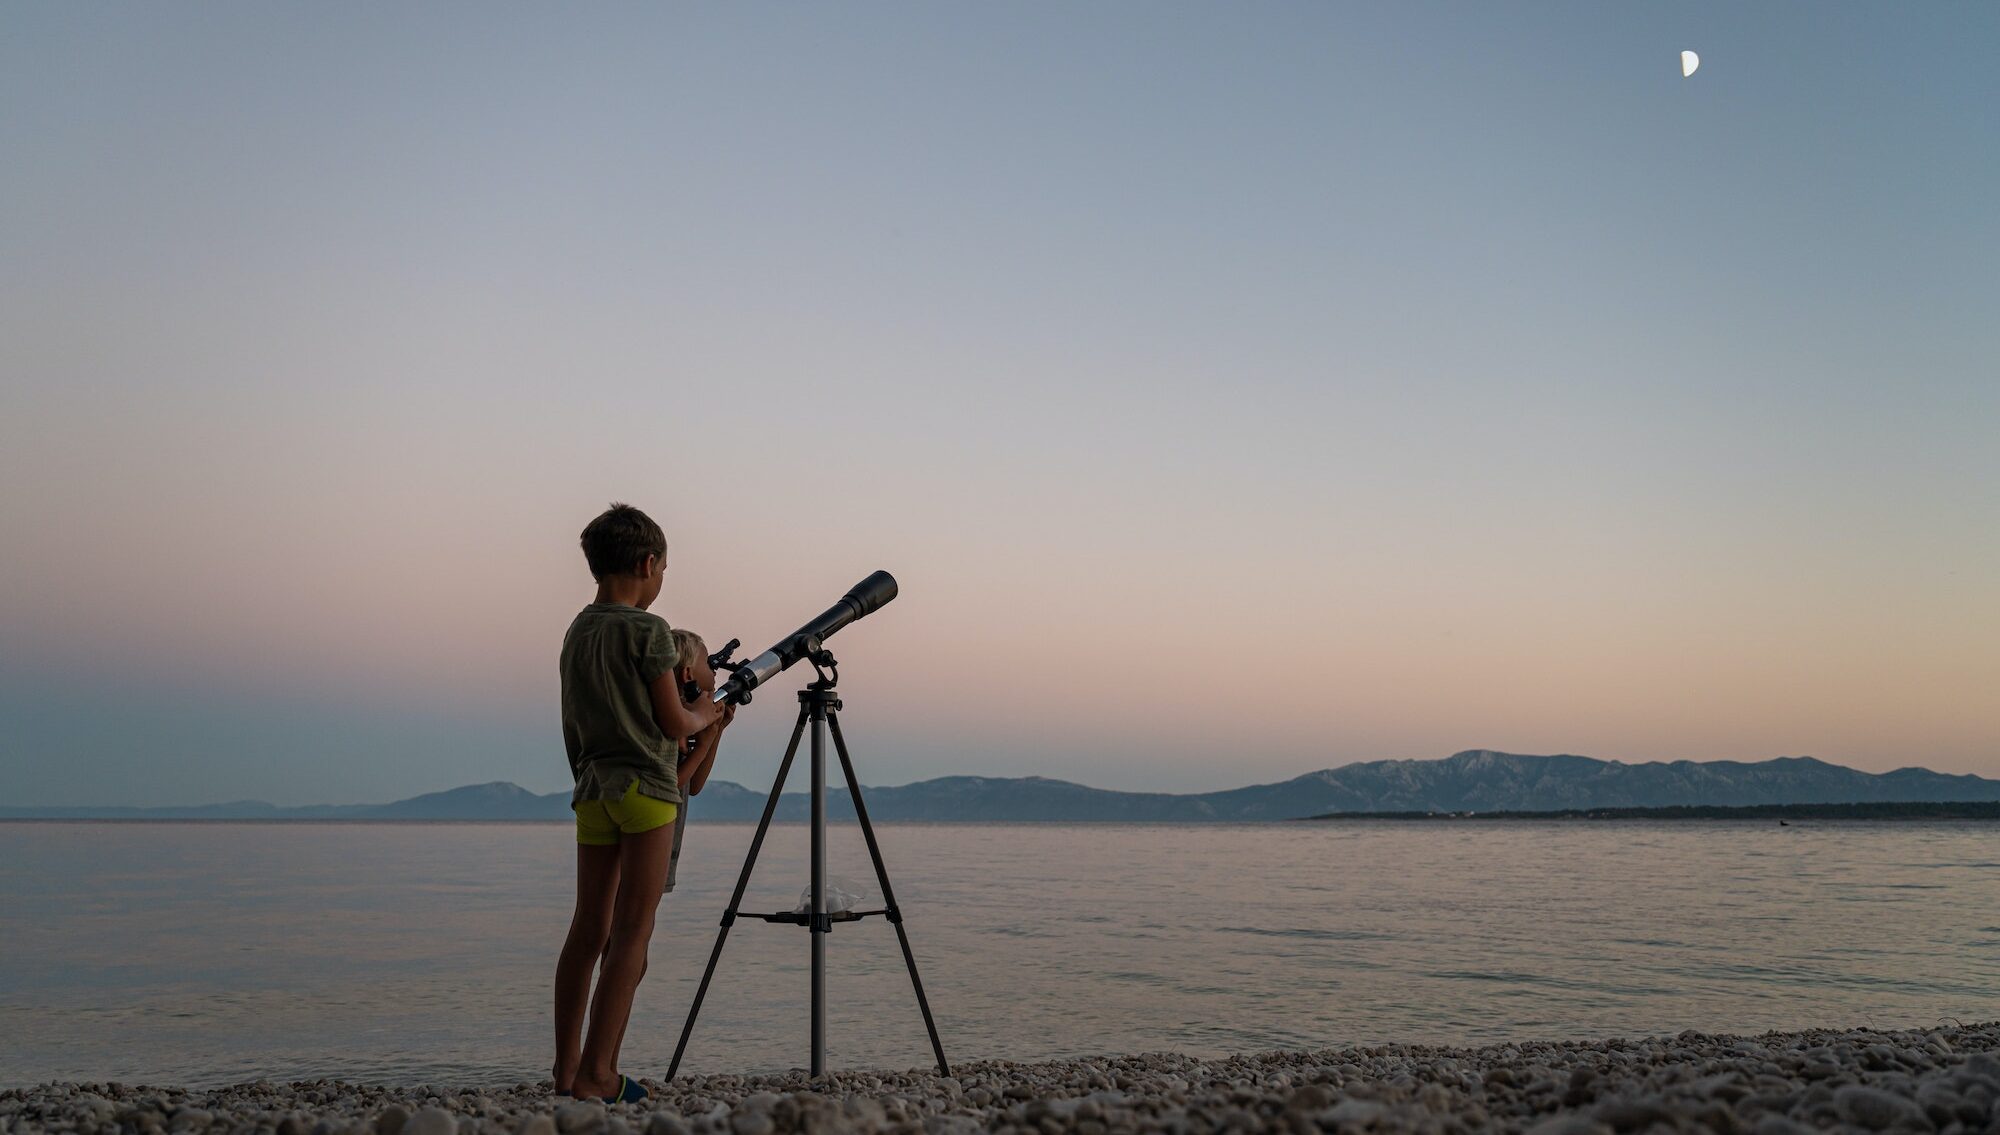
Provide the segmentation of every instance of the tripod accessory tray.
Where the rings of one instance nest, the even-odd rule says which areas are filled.
[[[810,912],[789,911],[770,913],[743,913],[739,917],[754,918],[773,923],[789,923],[804,926],[811,926],[813,917]],[[895,912],[885,909],[859,911],[829,912],[821,916],[826,923],[856,921],[865,917],[878,915],[889,916]],[[890,917],[892,922],[899,922],[901,917]]]

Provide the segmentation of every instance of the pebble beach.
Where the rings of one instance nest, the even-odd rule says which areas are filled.
[[[788,1135],[793,1132],[916,1135],[1112,1135],[1115,1131],[1203,1135],[1226,1132],[1526,1132],[1532,1135],[1688,1131],[1787,1135],[1812,1131],[2000,1132],[2000,1022],[1909,1031],[1822,1030],[1744,1037],[1700,1034],[1585,1042],[1519,1042],[1476,1048],[1406,1045],[1270,1052],[1208,1060],[1164,1053],[1031,1063],[988,1061],[957,1066],[949,1078],[927,1071],[839,1071],[814,1080],[802,1072],[762,1076],[709,1075],[666,1083],[642,1078],[653,1098],[619,1107],[557,1098],[545,1083],[481,1089],[426,1085],[399,1088],[321,1081],[194,1090],[104,1083],[55,1083],[0,1092],[0,1135],[76,1132],[80,1135]]]

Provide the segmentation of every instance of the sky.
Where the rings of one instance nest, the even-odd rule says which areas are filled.
[[[1483,748],[1637,761],[1809,756],[1877,771],[1910,765],[2000,777],[2000,122],[2000,7],[1971,4],[321,5],[4,3],[0,2],[0,801],[15,805],[372,802],[487,780],[566,789],[554,665],[565,626],[593,593],[576,534],[613,499],[648,509],[671,539],[663,616],[757,652],[883,567],[902,596],[838,637],[846,729],[864,784],[956,774],[1053,776],[1116,789],[1193,791],[1280,780],[1319,767]],[[714,775],[766,788],[793,716],[794,671],[739,713]]]

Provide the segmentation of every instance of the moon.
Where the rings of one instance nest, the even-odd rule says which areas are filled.
[[[1681,64],[1684,78],[1692,76],[1698,68],[1700,64],[1699,56],[1695,52],[1684,49],[1681,53]]]

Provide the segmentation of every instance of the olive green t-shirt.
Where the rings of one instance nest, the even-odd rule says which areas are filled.
[[[678,650],[666,620],[625,603],[590,603],[576,616],[565,637],[560,658],[563,735],[576,785],[572,802],[620,799],[636,779],[640,795],[684,805],[686,798],[677,781],[679,742],[666,739],[654,719],[650,686],[678,663]]]

